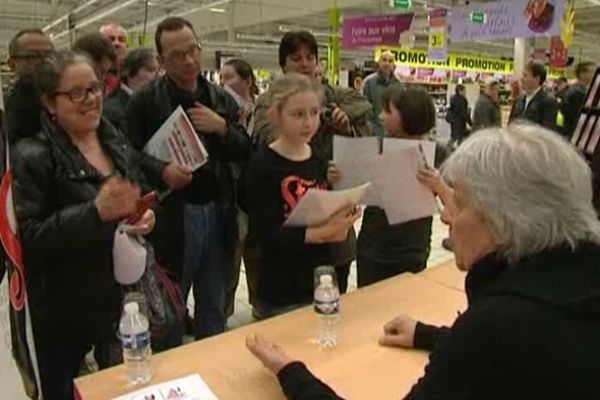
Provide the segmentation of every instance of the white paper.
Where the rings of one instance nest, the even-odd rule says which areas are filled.
[[[299,202],[283,225],[285,226],[317,226],[326,222],[336,213],[347,207],[360,204],[370,184],[365,184],[351,189],[338,191],[332,191],[317,189],[309,189]]]
[[[219,400],[199,375],[191,375],[186,377],[166,382],[145,388],[113,399],[114,400]]]
[[[335,189],[345,189],[366,182],[372,182],[363,201],[368,205],[377,206],[385,210],[389,224],[396,224],[433,215],[435,205],[434,197],[430,190],[417,181],[416,175],[418,170],[423,167],[422,157],[418,147],[421,146],[428,165],[433,167],[435,158],[435,142],[430,141],[389,138],[383,139],[383,153],[379,154],[378,138],[373,137],[358,139],[334,136],[334,160],[341,172],[341,180],[335,185]]]
[[[373,165],[377,163],[379,143],[378,137],[350,138],[334,135],[334,151],[333,160],[342,173],[341,178],[333,187],[337,190],[341,190],[353,188],[369,182],[374,183],[373,174],[369,169]],[[383,205],[374,184],[367,189],[364,199],[364,203],[368,205],[373,205],[382,207]]]
[[[435,199],[431,190],[417,180],[416,175],[421,166],[421,155],[417,147],[410,147],[390,151],[383,155],[385,164],[393,167],[391,172],[382,176],[379,188],[388,222],[392,225],[426,217],[433,215],[435,208]]]
[[[191,122],[180,105],[169,117],[157,131],[143,149],[145,152],[165,162],[175,162],[176,164],[189,166],[193,171],[205,164],[208,160],[208,153],[197,135]]]

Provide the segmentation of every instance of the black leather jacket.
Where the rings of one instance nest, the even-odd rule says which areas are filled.
[[[177,87],[169,77],[165,76],[138,90],[131,96],[127,106],[124,131],[132,144],[140,153],[142,168],[152,184],[158,186],[162,185],[162,171],[166,163],[142,152],[144,146],[179,105],[185,110],[193,106],[198,100],[227,121],[227,133],[223,136],[198,133],[208,151],[209,159],[208,164],[196,170],[192,183],[186,188],[171,194],[164,200],[161,215],[157,215],[157,223],[161,225],[158,231],[166,233],[157,239],[155,245],[157,252],[165,257],[159,261],[175,274],[180,275],[183,249],[183,204],[188,203],[199,204],[216,201],[228,210],[226,223],[227,241],[226,246],[232,246],[236,236],[235,191],[234,179],[229,162],[245,162],[250,154],[250,141],[243,127],[239,122],[238,107],[234,99],[220,87],[210,83],[201,76],[198,77],[198,91],[194,94],[185,92]]]
[[[11,156],[15,180],[13,187],[15,206],[26,269],[27,288],[34,316],[45,327],[62,324],[77,325],[77,330],[83,329],[91,335],[104,327],[110,327],[119,317],[121,302],[121,293],[113,275],[112,250],[116,222],[101,222],[94,201],[105,179],[91,166],[58,125],[43,114],[41,119],[42,129],[39,134],[20,140],[12,152]],[[99,139],[104,149],[112,159],[120,175],[144,187],[144,181],[141,170],[137,165],[137,156],[122,134],[103,119],[98,129]]]

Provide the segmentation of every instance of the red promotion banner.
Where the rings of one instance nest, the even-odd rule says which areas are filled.
[[[565,46],[560,36],[555,36],[551,38],[550,47],[550,58],[549,63],[551,67],[558,68],[562,68],[566,67],[568,60],[568,50]]]

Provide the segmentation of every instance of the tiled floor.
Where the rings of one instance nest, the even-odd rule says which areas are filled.
[[[228,328],[233,329],[254,322],[251,312],[251,308],[248,302],[248,298],[245,271],[242,265],[238,288],[236,293],[235,312],[228,322]],[[432,249],[428,263],[428,267],[433,267],[452,259],[453,254],[442,248],[441,243],[448,233],[448,228],[440,222],[438,215],[434,219],[432,238]],[[356,289],[356,267],[354,262],[351,268],[349,279],[349,291]],[[358,222],[356,226],[360,226]]]

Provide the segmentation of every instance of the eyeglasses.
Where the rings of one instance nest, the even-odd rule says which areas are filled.
[[[65,95],[63,96],[68,96],[70,100],[74,103],[83,103],[88,97],[90,93],[95,96],[103,96],[104,86],[98,82],[93,84],[87,88],[76,88],[69,91],[60,91],[54,92],[54,96]]]
[[[169,52],[165,54],[165,58],[171,61],[184,61],[188,55],[193,58],[199,54],[201,50],[201,45],[198,43],[192,45],[186,50],[174,50]]]
[[[42,50],[38,51],[33,50],[29,51],[25,51],[11,56],[12,59],[15,59],[29,61],[38,61],[46,59],[55,52],[52,50]]]

